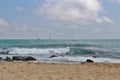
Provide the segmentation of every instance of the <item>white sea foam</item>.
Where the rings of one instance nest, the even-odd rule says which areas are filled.
[[[100,62],[105,63],[120,63],[120,59],[104,58],[100,58],[86,57],[78,56],[76,57],[66,56],[64,57],[58,57],[50,59],[48,60],[52,62],[52,61],[55,62],[75,62],[73,63],[78,62],[78,63],[82,62],[86,62],[87,59],[93,60],[95,62],[102,63]]]
[[[68,48],[11,48],[9,53],[12,54],[64,54],[70,51],[70,48],[66,47]]]

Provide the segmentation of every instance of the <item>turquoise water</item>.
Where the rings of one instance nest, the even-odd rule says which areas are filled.
[[[101,40],[34,40],[30,39],[32,40],[0,40],[0,53],[7,52],[9,52],[9,54],[0,54],[1,57],[3,57],[17,55],[30,55],[36,57],[38,61],[43,62],[75,62],[84,61],[89,58],[90,59],[92,59],[97,62],[120,62],[120,41],[119,39]],[[52,55],[57,55],[59,56],[51,59],[48,57]],[[96,56],[96,58],[93,58],[93,56]]]
[[[47,46],[48,45],[58,45],[58,46],[63,44],[64,45],[72,45],[73,43],[73,45],[77,44],[84,45],[104,45],[108,46],[106,45],[111,46],[119,46],[120,44],[120,40],[0,40],[0,47],[17,47],[24,46],[22,47],[27,46],[29,47],[30,45],[32,47],[33,45],[33,47],[45,45]]]

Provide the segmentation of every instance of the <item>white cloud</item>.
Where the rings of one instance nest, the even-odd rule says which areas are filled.
[[[43,30],[42,31],[40,27],[34,27],[27,24],[19,24],[11,22],[8,22],[8,21],[4,19],[0,19],[0,35],[5,35],[2,37],[6,38],[10,37],[8,38],[36,38],[36,34],[40,33],[42,36],[44,32],[45,33]]]
[[[98,22],[98,19],[102,17],[101,15],[100,17],[100,13],[103,11],[103,7],[101,5],[99,0],[45,0],[42,5],[41,7],[41,4],[37,10],[36,9],[36,14],[42,16],[40,15],[45,16],[48,18],[58,20],[70,21],[74,20],[78,20],[82,22],[86,21],[90,22],[88,21],[93,21]],[[108,22],[110,21],[102,20],[101,22],[105,21]],[[107,16],[106,19],[108,19]]]
[[[0,19],[0,26],[7,26],[8,24],[9,23],[5,20],[1,18]]]
[[[97,19],[97,22],[100,23],[108,23],[112,24],[114,22],[112,20],[107,17],[103,16],[103,17]]]

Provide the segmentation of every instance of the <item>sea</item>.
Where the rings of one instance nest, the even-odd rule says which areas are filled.
[[[54,40],[50,39],[24,39],[26,40],[22,39],[23,40],[14,39],[8,40],[8,39],[6,40],[0,40],[0,58],[1,56],[4,60],[7,56],[12,58],[14,56],[31,56],[36,58],[38,60],[35,62],[52,63],[64,63],[75,64],[83,62],[86,62],[87,59],[90,59],[94,61],[94,62],[101,63],[120,63],[120,40],[118,39],[105,39],[87,40],[83,40],[85,39],[79,40],[70,39],[72,40],[52,39]],[[54,55],[56,57],[50,57]]]

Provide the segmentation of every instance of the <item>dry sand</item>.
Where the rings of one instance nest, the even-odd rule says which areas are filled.
[[[105,64],[99,63],[99,64],[97,63],[93,64],[95,63],[79,64],[48,64],[40,63],[24,62],[0,62],[0,80],[120,80],[120,64]]]

